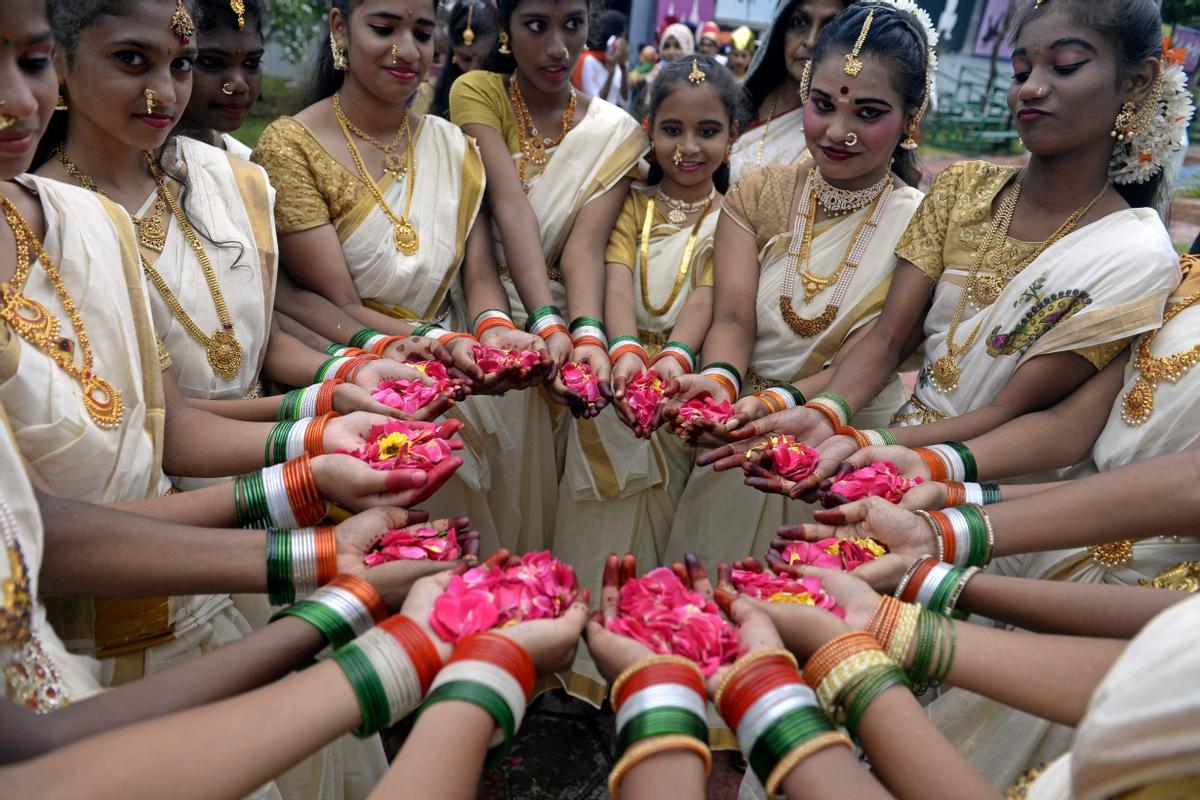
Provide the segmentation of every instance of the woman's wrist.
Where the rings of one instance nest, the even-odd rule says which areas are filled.
[[[264,447],[264,463],[272,465],[305,455],[316,456],[324,453],[324,433],[329,420],[339,415],[331,410],[318,416],[313,416],[297,419],[285,419],[275,423],[268,433]],[[320,386],[328,385],[328,404],[332,406],[332,394],[335,385],[334,381],[325,381]],[[314,405],[317,398],[314,394]]]
[[[333,576],[302,600],[291,605],[272,616],[272,621],[288,616],[294,616],[307,622],[317,629],[332,646],[341,647],[385,620],[388,614],[387,607],[379,593],[362,578],[344,573]],[[272,594],[270,598],[273,604],[290,601],[285,599],[286,595]]]
[[[695,371],[697,362],[695,350],[685,342],[673,340],[666,343],[653,360],[651,366],[652,368],[663,359],[670,359],[679,364],[685,374],[689,374]]]
[[[317,488],[311,457],[305,455],[234,479],[235,518],[239,527],[269,527],[293,529],[311,526],[323,519],[326,512],[326,505]]]
[[[334,388],[344,382],[338,379],[330,379],[309,386],[291,390],[282,397],[277,413],[277,421],[297,420],[322,416],[333,411]]]

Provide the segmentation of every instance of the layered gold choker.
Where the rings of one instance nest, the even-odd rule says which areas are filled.
[[[847,190],[836,187],[829,183],[815,166],[811,173],[814,177],[815,192],[818,204],[832,217],[844,216],[867,207],[879,197],[890,181],[890,173],[886,172],[878,182],[866,188],[857,190]]]

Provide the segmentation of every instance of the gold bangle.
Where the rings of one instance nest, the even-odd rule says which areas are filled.
[[[823,679],[816,690],[819,703],[830,717],[837,717],[837,704],[843,693],[856,677],[869,669],[882,666],[888,666],[894,663],[880,648],[873,650],[862,650],[845,658],[833,667]]]
[[[654,655],[642,659],[625,669],[612,683],[609,694],[610,702],[615,700],[625,682],[637,672],[646,667],[657,664],[677,664],[692,667],[697,673],[701,672],[694,662],[684,657],[672,655]]]
[[[853,745],[846,736],[838,732],[827,732],[805,742],[787,755],[773,768],[765,785],[767,797],[772,798],[776,796],[780,785],[791,771],[804,759],[819,751],[835,745],[842,745],[852,749]]]
[[[694,737],[678,734],[672,734],[643,740],[634,744],[626,751],[610,773],[608,784],[609,792],[612,800],[619,800],[618,788],[625,775],[644,759],[668,750],[681,749],[697,753],[705,763],[705,778],[711,773],[712,762],[711,751],[707,745]]]
[[[908,651],[916,631],[920,610],[920,605],[904,603],[900,611],[895,630],[887,651],[888,656],[900,666],[905,667],[907,662]]]
[[[784,657],[791,663],[793,667],[799,670],[798,663],[794,655],[789,650],[778,648],[754,651],[741,658],[731,665],[728,671],[721,681],[714,695],[713,702],[719,713],[721,700],[728,685],[734,677],[754,663],[769,657]]]

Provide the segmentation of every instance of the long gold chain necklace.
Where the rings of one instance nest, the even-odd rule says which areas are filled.
[[[521,152],[523,157],[518,169],[520,182],[524,185],[528,164],[543,166],[548,160],[548,149],[558,146],[572,128],[577,105],[577,97],[574,87],[570,88],[569,100],[561,116],[561,129],[558,135],[552,138],[541,135],[525,102],[515,72],[509,80],[509,95],[517,118]]]
[[[1200,344],[1196,344],[1187,350],[1167,356],[1154,356],[1151,349],[1157,334],[1176,316],[1200,300],[1200,290],[1173,306],[1164,317],[1162,326],[1143,337],[1136,350],[1135,364],[1139,374],[1133,386],[1123,398],[1121,417],[1130,426],[1137,427],[1145,423],[1153,413],[1155,385],[1165,380],[1175,384],[1194,366],[1200,362]]]
[[[690,214],[709,208],[716,192],[715,186],[706,198],[696,202],[685,202],[672,197],[663,192],[660,186],[657,192],[658,199],[669,209],[666,217],[669,222],[675,225],[682,225]]]
[[[828,328],[835,319],[854,275],[877,227],[894,187],[889,175],[882,190],[874,200],[875,208],[859,222],[852,242],[834,273],[828,276],[816,276],[808,271],[817,212],[815,166],[808,175],[797,211],[787,254],[784,279],[779,298],[779,306],[782,317],[794,333],[804,338],[812,338]],[[806,300],[810,301],[822,289],[835,282],[834,290],[824,310],[818,317],[810,319],[802,317],[794,310],[793,301],[797,274],[803,272]]]
[[[776,91],[772,93],[772,102],[767,115],[757,146],[756,167],[763,167],[763,152],[770,125],[774,117],[779,101],[779,93]]]
[[[414,142],[407,112],[404,114],[401,131],[405,141],[405,164],[400,174],[406,175],[406,200],[403,214],[397,217],[380,188],[365,166],[348,126],[349,120],[342,111],[337,95],[334,95],[334,110],[347,144],[348,149],[361,179],[373,195],[376,203],[394,225],[393,239],[396,249],[404,255],[411,257],[418,253],[420,241],[418,233],[409,220],[415,184]]]
[[[980,321],[965,341],[960,345],[954,342],[968,300],[974,297],[979,286],[984,258],[1008,233],[1022,189],[1022,182],[1018,181],[1001,203],[993,220],[989,232],[975,253],[967,283],[960,295],[958,303],[951,319],[946,341],[947,353],[935,361],[930,376],[930,384],[942,394],[956,390],[961,371],[958,360],[961,355],[970,349],[982,328],[986,319]],[[1080,220],[1108,192],[1107,182],[1100,191],[1086,206],[1076,209],[1051,236],[1009,271],[1010,275],[1017,275],[1052,245],[1072,231]]]
[[[16,241],[16,268],[11,279],[0,287],[3,294],[0,315],[21,337],[40,350],[81,385],[84,409],[98,427],[108,430],[118,427],[123,417],[123,401],[120,391],[93,371],[94,355],[83,322],[57,268],[27,222],[9,199],[0,194],[0,203],[7,223],[12,230]],[[45,306],[23,293],[35,257],[48,277],[56,296],[71,322],[75,333],[75,342],[59,336],[60,322]],[[75,366],[74,351],[76,343],[82,356],[82,366]]]
[[[400,154],[400,147],[406,140],[407,113],[405,117],[405,124],[398,129],[391,142],[387,144],[369,135],[353,122],[344,112],[341,107],[340,94],[335,94],[332,100],[336,115],[354,135],[383,152],[384,156],[384,168],[398,179],[406,173],[408,162],[405,155]]]
[[[657,306],[651,304],[649,286],[649,244],[655,209],[655,200],[650,198],[647,205],[646,216],[641,233],[639,253],[640,280],[643,308],[654,317],[662,316],[674,305],[689,271],[698,233],[711,208],[715,193],[715,188],[702,205],[702,212],[689,234],[677,274],[672,288],[664,304]]]
[[[164,220],[167,205],[157,192],[150,213],[139,217],[130,214],[130,218],[138,232],[141,245],[156,252],[161,253],[165,246],[167,235],[167,229]],[[108,193],[96,185],[90,177],[80,172],[75,164],[67,156],[61,145],[54,150],[54,156],[62,165],[67,173],[82,186],[103,196],[109,197]]]
[[[33,636],[32,620],[34,603],[29,574],[19,542],[19,528],[11,508],[5,499],[0,496],[0,527],[10,569],[10,577],[3,579],[0,607],[0,645],[12,648],[23,647]]]

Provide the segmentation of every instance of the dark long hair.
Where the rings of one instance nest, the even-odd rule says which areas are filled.
[[[1015,19],[1010,39],[1015,42],[1024,26],[1049,9],[1062,9],[1073,22],[1096,32],[1111,44],[1117,56],[1116,82],[1117,86],[1150,58],[1162,58],[1162,20],[1156,0],[1054,0],[1039,6],[1031,6],[1021,11]],[[1131,207],[1149,207],[1160,211],[1166,207],[1169,196],[1166,177],[1167,165],[1163,166],[1147,183],[1115,184],[1116,189]]]
[[[198,32],[201,34],[221,29],[236,28],[238,17],[233,11],[229,0],[192,0],[196,11],[195,20]],[[248,25],[253,25],[262,36],[264,23],[269,14],[266,0],[243,0],[244,8],[243,21]]]
[[[653,84],[648,104],[647,120],[652,130],[657,112],[663,101],[679,87],[688,83],[694,61],[706,77],[705,82],[714,89],[728,112],[729,136],[733,139],[743,97],[739,84],[729,69],[711,56],[697,54],[681,58],[663,64]],[[730,166],[725,162],[713,173],[713,182],[719,192],[723,194],[728,191],[730,176]],[[652,161],[646,182],[648,186],[662,181],[663,171],[657,161]]]
[[[927,90],[926,75],[929,58],[928,40],[919,21],[910,14],[886,3],[855,3],[832,20],[822,31],[813,53],[813,69],[825,57],[838,57],[854,48],[868,14],[874,13],[872,25],[860,51],[861,55],[871,55],[889,64],[893,86],[902,98],[906,119],[908,110],[921,107]],[[921,178],[916,150],[907,150],[897,145],[893,153],[893,171],[907,184],[917,186]]]
[[[496,7],[490,0],[459,0],[451,10],[448,23],[448,36],[451,50],[464,43],[463,35],[467,25],[468,12],[471,8],[471,26],[477,40],[481,37],[492,36],[494,42],[491,51],[480,60],[481,65],[486,64],[490,61],[498,45],[495,41],[499,31]],[[448,118],[450,90],[455,80],[464,73],[457,64],[451,52],[437,82],[430,107],[429,113]]]
[[[512,55],[500,53],[497,48],[482,66],[486,70],[502,74],[512,74],[516,69],[516,62]],[[499,31],[511,36],[511,17],[521,0],[497,0]],[[591,29],[595,26],[596,21],[591,19],[591,15],[593,0],[586,0],[589,13],[589,42]]]
[[[328,19],[321,28],[322,32],[314,43],[314,51],[310,59],[309,71],[299,93],[301,108],[305,108],[333,95],[340,89],[344,80],[344,73],[334,68],[330,41],[331,31]],[[348,23],[352,11],[361,0],[330,0],[331,9],[337,9]]]

